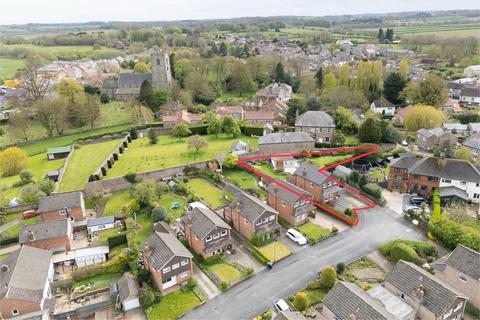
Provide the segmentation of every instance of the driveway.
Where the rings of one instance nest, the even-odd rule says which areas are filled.
[[[399,238],[415,240],[425,240],[424,236],[408,227],[405,220],[388,208],[379,207],[360,212],[360,224],[345,231],[314,246],[309,247],[290,256],[275,264],[272,270],[265,269],[253,277],[246,280],[222,294],[186,314],[183,319],[206,319],[210,320],[223,319],[251,319],[272,307],[275,300],[279,298],[284,298],[295,292],[304,288],[307,282],[315,278],[316,273],[327,265],[334,265],[339,262],[348,263],[377,249],[380,244],[386,241]]]
[[[0,255],[3,255],[8,254],[20,248],[20,246],[17,242],[17,244],[13,244],[8,246],[1,247],[0,250]]]
[[[406,195],[401,193],[388,191],[389,190],[383,190],[382,194],[385,199],[386,199],[387,203],[387,207],[388,207],[393,211],[400,215],[404,214],[403,213],[403,208],[405,205],[405,197]]]
[[[124,314],[124,319],[127,320],[146,320],[147,318],[142,308],[136,308],[123,313]],[[112,319],[110,318],[102,318],[105,319]]]
[[[258,260],[254,257],[252,255],[241,243],[234,238],[232,238],[234,245],[235,250],[236,248],[236,253],[234,254],[227,255],[228,259],[237,263],[245,267],[253,268],[255,274],[265,268],[265,266],[258,262]]]
[[[205,274],[195,263],[193,266],[193,274],[197,280],[199,288],[200,287],[207,295],[209,300],[215,297],[221,293],[221,292],[218,288]]]
[[[342,221],[330,214],[317,210],[316,214],[314,219],[311,219],[311,222],[325,228],[331,228],[335,226],[339,232],[349,228],[351,226],[346,223]]]

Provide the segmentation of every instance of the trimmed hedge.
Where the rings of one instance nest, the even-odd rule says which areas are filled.
[[[17,236],[15,237],[9,237],[1,238],[0,241],[0,246],[6,245],[14,243],[17,243],[19,241],[19,237]]]
[[[126,253],[121,253],[112,259],[100,264],[92,265],[80,268],[72,272],[72,277],[73,281],[79,281],[100,274],[104,273],[108,274],[113,273],[122,273],[128,269],[130,259]]]
[[[392,261],[396,263],[400,260],[402,260],[415,263],[419,260],[419,258],[417,254],[413,248],[403,243],[398,243],[394,245],[393,245],[390,252],[390,257]]]
[[[249,136],[249,135],[262,136],[263,134],[263,126],[241,126],[240,129],[242,134]]]
[[[252,246],[254,245],[250,246],[253,251],[253,252],[255,256],[261,263],[266,264],[271,261],[261,252],[254,246]]]
[[[111,249],[116,246],[126,243],[127,243],[127,239],[126,234],[122,234],[114,236],[108,238],[107,240],[109,248],[110,249]]]
[[[441,243],[453,251],[458,244],[462,244],[476,251],[480,251],[480,232],[474,229],[450,219],[444,215],[439,216],[441,217],[431,219],[428,224],[428,231]]]
[[[190,126],[189,128],[191,132],[191,135],[196,135],[194,134],[203,135],[207,135],[208,133],[208,126],[207,124],[204,124],[200,125]]]
[[[434,257],[438,255],[438,250],[434,245],[427,241],[422,241],[402,240],[398,239],[398,240],[389,241],[381,245],[379,249],[382,254],[386,256],[390,255],[391,250],[394,245],[401,243],[409,246],[414,249],[416,253],[420,256],[425,258],[429,256]]]

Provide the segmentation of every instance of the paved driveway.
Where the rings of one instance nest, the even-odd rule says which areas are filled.
[[[405,197],[406,195],[401,193],[395,192],[391,192],[387,190],[383,190],[382,194],[384,198],[385,198],[387,202],[387,206],[392,210],[398,214],[403,214],[403,208],[405,205]]]
[[[359,225],[351,228],[314,246],[309,247],[294,254],[275,264],[272,270],[265,269],[259,273],[188,313],[182,318],[187,319],[206,319],[210,320],[223,319],[250,319],[272,307],[275,299],[284,298],[293,293],[304,288],[307,282],[313,279],[318,272],[327,265],[334,265],[339,262],[348,263],[377,249],[380,244],[388,240],[400,238],[415,240],[425,240],[424,236],[408,227],[404,219],[388,208],[382,207],[375,208],[361,212]]]

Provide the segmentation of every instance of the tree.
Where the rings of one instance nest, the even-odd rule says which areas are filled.
[[[49,137],[52,137],[54,132],[61,136],[68,125],[67,114],[67,103],[64,97],[55,97],[57,98],[48,99],[47,98],[38,100],[34,103],[35,114],[36,118],[39,122],[45,129]]]
[[[140,61],[136,63],[134,67],[134,71],[137,73],[147,73],[151,72],[151,67],[147,64],[144,62]]]
[[[337,262],[336,269],[336,270],[338,274],[342,274],[345,270],[345,263],[341,262],[339,262],[338,264]]]
[[[359,128],[358,133],[359,138],[361,142],[373,143],[377,143],[381,142],[382,138],[382,134],[380,121],[377,119],[370,117],[365,120]]]
[[[247,65],[242,62],[236,62],[233,66],[232,74],[230,80],[230,86],[231,90],[237,92],[240,96],[244,93],[249,93],[255,91],[256,85],[254,83]]]
[[[342,130],[341,131],[346,134],[352,134],[356,133],[358,129],[358,125],[351,111],[343,107],[339,107],[336,109],[335,116],[335,121],[336,129]]]
[[[205,148],[209,145],[208,144],[207,140],[203,137],[199,135],[194,135],[188,138],[188,149],[194,149],[196,154],[197,153],[201,150],[199,149]]]
[[[169,94],[167,90],[163,89],[159,89],[154,92],[154,105],[156,110],[157,110],[166,103],[168,102]]]
[[[297,114],[300,115],[306,112],[307,110],[306,108],[299,99],[295,98],[293,98],[287,103],[289,108],[287,111],[287,122],[290,124],[294,124]]]
[[[447,101],[448,97],[447,81],[435,74],[431,73],[426,76],[425,80],[419,81],[411,81],[402,92],[402,97],[412,104],[425,104],[437,107],[442,105]]]
[[[20,197],[23,203],[29,204],[32,203],[34,204],[37,203],[39,198],[45,195],[39,190],[38,186],[33,184],[29,184],[22,188]]]
[[[379,98],[381,95],[382,89],[381,84],[383,77],[383,66],[381,62],[371,61],[363,61],[359,63],[357,71],[357,76],[354,82],[352,83],[355,88],[362,91],[369,101],[372,101]]]
[[[415,250],[410,246],[404,243],[397,243],[392,246],[392,247],[390,251],[390,257],[392,261],[396,263],[400,260],[402,260],[415,263],[419,260],[419,258]]]
[[[307,99],[315,95],[316,90],[317,88],[316,81],[315,77],[311,76],[306,76],[301,80],[299,90],[300,93],[304,94]]]
[[[218,135],[222,133],[223,129],[223,124],[221,120],[216,117],[214,117],[208,122],[207,133],[215,135],[216,138],[218,138]]]
[[[33,174],[30,170],[26,169],[22,170],[21,170],[19,174],[20,180],[21,185],[24,185],[32,182],[34,174],[33,176]]]
[[[173,136],[178,138],[181,139],[181,138],[189,136],[191,133],[190,129],[188,127],[185,123],[181,123],[177,124],[173,127],[172,128],[171,133]]]
[[[306,106],[307,110],[312,111],[316,111],[320,110],[321,105],[319,101],[316,97],[312,96],[306,100]]]
[[[394,33],[393,29],[387,28],[387,30],[385,34],[385,39],[389,41],[390,42],[392,42],[394,37]]]
[[[0,153],[0,171],[3,176],[10,176],[18,174],[24,169],[26,169],[28,165],[28,156],[24,150],[17,147],[9,147]]]
[[[305,310],[307,307],[307,297],[305,293],[306,292],[299,291],[301,292],[298,292],[294,295],[293,304],[297,310],[301,312]]]
[[[465,160],[471,160],[472,158],[472,149],[471,149],[467,147],[463,146],[458,148],[455,150],[455,158]]]
[[[404,102],[400,95],[404,88],[405,88],[406,84],[405,80],[403,80],[399,73],[395,72],[390,74],[385,80],[384,83],[383,94],[386,99],[394,104],[398,104]]]
[[[152,110],[144,106],[136,100],[134,99],[128,103],[128,105],[131,111],[133,120],[135,124],[140,125],[142,125],[153,122],[154,116]]]
[[[225,152],[221,151],[222,152],[217,153],[215,157],[215,159],[219,165],[221,173],[222,171],[223,173],[223,164],[227,156],[226,156]]]
[[[322,89],[323,87],[323,69],[321,68],[319,68],[315,75],[316,83],[318,89]]]
[[[228,169],[232,169],[236,168],[237,164],[236,162],[238,159],[237,155],[231,154],[227,156],[223,162],[223,166]]]
[[[46,62],[44,59],[37,57],[27,59],[26,66],[24,71],[19,74],[19,87],[26,90],[31,98],[35,101],[43,98],[47,96],[51,92],[53,87],[53,83],[50,74],[45,70],[40,69]]]
[[[30,140],[34,130],[34,122],[30,113],[26,110],[22,110],[16,112],[10,116],[8,123],[9,123],[8,130],[12,135],[26,142]]]
[[[326,89],[324,89],[320,97],[320,101],[323,107],[331,109],[333,112],[337,107],[341,106],[351,110],[354,109],[366,109],[370,105],[369,102],[365,96],[362,91],[344,86],[337,86],[337,87]]]
[[[149,128],[147,134],[149,139],[149,143],[152,145],[157,144],[158,140],[158,138],[156,132],[151,128]]]
[[[435,157],[440,157],[453,158],[455,154],[454,150],[452,148],[450,141],[446,140],[443,140],[438,147],[434,148],[433,153]]]
[[[290,81],[289,76],[285,71],[282,63],[280,62],[278,62],[275,68],[274,75],[274,77],[275,81],[283,83],[289,83]]]
[[[326,74],[324,80],[324,88],[327,89],[333,88],[337,86],[337,80],[335,74],[332,72],[330,72]]]
[[[102,104],[106,104],[110,102],[110,96],[109,98],[108,94],[104,93],[101,93],[100,96],[100,100]]]
[[[228,48],[225,42],[221,42],[220,46],[219,47],[219,54],[224,57],[227,56],[228,56]]]
[[[94,128],[96,123],[100,117],[100,100],[98,96],[87,95],[85,101],[84,108],[85,120],[86,122],[90,127],[92,129]]]
[[[216,94],[213,89],[210,83],[206,73],[203,74],[198,71],[189,72],[185,80],[185,88],[190,91],[194,102],[206,105],[210,105],[216,98]]]
[[[445,116],[442,112],[431,106],[425,105],[415,105],[412,109],[404,119],[404,126],[407,131],[416,131],[423,128],[426,129],[430,129],[441,125],[443,122]]]
[[[151,81],[146,80],[144,81],[143,81],[140,88],[139,99],[140,102],[151,109],[154,112],[158,110],[155,104],[155,100],[153,92],[153,88],[150,82]]]
[[[154,223],[167,220],[168,216],[166,210],[162,207],[157,207],[152,210],[151,216]]]
[[[153,305],[155,301],[155,293],[148,285],[144,284],[139,290],[138,294],[139,296],[139,301],[143,309],[144,308],[145,309]]]
[[[378,39],[380,43],[383,43],[385,39],[385,37],[384,32],[382,28],[379,28],[377,36],[377,40]]]
[[[135,198],[142,208],[151,207],[158,199],[160,192],[159,188],[154,180],[147,179],[142,182],[135,184],[133,187],[132,195]]]
[[[231,137],[238,137],[241,133],[240,127],[239,126],[236,120],[230,116],[225,116],[223,119],[223,130],[226,134],[231,135],[233,136]]]
[[[401,59],[399,67],[399,72],[398,72],[402,80],[406,81],[408,80],[409,64],[408,59],[404,57],[404,58]]]
[[[67,118],[68,122],[72,127],[79,128],[86,124],[86,111],[84,108],[86,96],[82,85],[76,81],[72,79],[64,78],[56,86],[56,90],[60,95],[60,96],[64,97],[67,103]]]
[[[320,287],[326,290],[330,290],[335,284],[337,277],[337,275],[335,269],[331,266],[326,266],[322,271],[319,280]]]
[[[38,187],[40,191],[47,195],[51,195],[54,190],[55,186],[54,182],[51,180],[47,178],[44,179],[43,179],[38,183]]]

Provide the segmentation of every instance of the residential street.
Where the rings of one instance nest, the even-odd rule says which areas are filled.
[[[386,207],[376,207],[361,213],[359,225],[343,232],[312,247],[308,247],[274,265],[273,270],[264,270],[247,280],[186,314],[182,319],[250,319],[272,307],[275,300],[279,298],[285,298],[289,295],[305,287],[306,283],[314,278],[317,272],[327,265],[335,265],[339,262],[350,262],[377,249],[378,245],[385,241],[400,238],[408,239],[425,240],[424,236],[408,227],[401,216]]]

